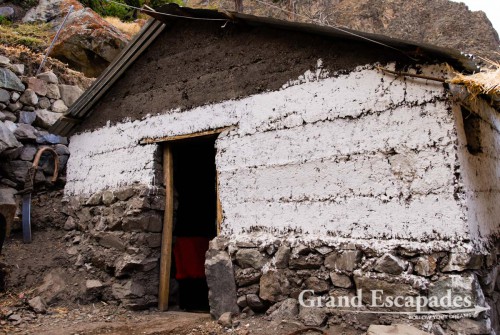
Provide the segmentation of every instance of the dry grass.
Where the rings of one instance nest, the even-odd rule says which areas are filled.
[[[35,73],[44,56],[44,53],[35,52],[24,46],[19,45],[11,46],[0,44],[0,55],[5,55],[10,59],[12,63],[20,63],[25,65],[25,76],[33,76]],[[85,77],[82,73],[69,69],[67,65],[54,58],[48,57],[47,61],[43,70],[44,71],[52,70],[59,78],[60,82],[64,84],[77,85],[82,88],[85,89],[90,86],[94,79],[92,78]]]
[[[35,52],[42,52],[50,43],[53,32],[48,24],[20,24],[14,23],[12,24],[4,24],[0,25],[0,43],[9,46],[24,46]]]
[[[134,36],[134,35],[138,33],[144,23],[140,22],[141,21],[135,22],[124,22],[119,19],[120,18],[114,17],[104,17],[105,22],[106,21],[115,27],[130,38]]]
[[[483,69],[482,71],[472,75],[464,75],[459,73],[455,73],[455,77],[450,80],[450,83],[464,85],[467,89],[470,94],[475,97],[481,95],[500,96],[500,63],[495,62],[487,59],[483,59],[486,63],[490,65],[487,69]]]

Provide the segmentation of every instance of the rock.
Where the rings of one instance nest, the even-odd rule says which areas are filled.
[[[453,271],[461,272],[470,269],[477,270],[481,268],[482,264],[483,257],[481,255],[466,253],[450,253],[448,262],[446,266],[442,270],[442,272],[455,272]]]
[[[15,112],[19,110],[23,107],[22,102],[21,104],[18,100],[17,102],[8,104],[7,109],[12,112]]]
[[[65,113],[68,109],[68,107],[64,104],[63,100],[60,99],[55,101],[54,102],[52,105],[51,110],[56,113]]]
[[[249,294],[246,296],[246,300],[248,307],[249,307],[255,312],[261,312],[265,311],[266,307],[264,303],[261,300],[256,294]]]
[[[258,283],[261,276],[261,271],[253,268],[247,268],[243,269],[237,269],[235,273],[236,282],[239,287],[243,286],[247,286],[253,284]]]
[[[55,302],[58,298],[64,291],[66,288],[66,283],[61,272],[65,271],[61,269],[54,269],[44,277],[42,284],[34,292],[41,297],[48,304]]]
[[[14,134],[7,127],[4,122],[0,122],[0,154],[5,151],[11,149],[20,148],[22,145],[16,138]]]
[[[68,230],[74,230],[76,228],[76,224],[73,217],[69,216],[66,221],[64,225],[64,230],[70,231]]]
[[[48,84],[58,84],[58,79],[56,75],[51,71],[47,71],[39,74],[37,76],[38,79],[42,80]],[[41,0],[43,1],[45,0]]]
[[[3,121],[7,121],[16,122],[17,118],[12,112],[7,111],[3,111],[4,117],[5,115],[5,120]]]
[[[0,102],[3,103],[9,103],[10,99],[10,95],[8,91],[3,89],[0,89]]]
[[[311,253],[306,255],[302,255],[294,252],[290,257],[289,262],[289,267],[292,269],[315,269],[320,268],[324,261],[323,257],[320,255],[315,253]]]
[[[47,133],[49,132],[43,131],[39,131],[39,135],[37,138],[37,143],[42,144],[47,144],[45,143],[54,144],[68,144],[68,141],[66,137],[59,136],[57,135]]]
[[[102,193],[102,201],[104,205],[108,206],[115,202],[116,199],[113,192],[108,190]]]
[[[491,321],[488,319],[476,320],[468,319],[464,318],[464,319],[450,321],[448,324],[450,329],[457,334],[492,334]]]
[[[89,77],[97,77],[118,54],[128,42],[127,37],[89,8],[85,8],[71,13],[67,21],[65,28],[56,42],[53,49],[51,56],[65,61],[70,64],[70,67],[82,72]],[[67,107],[72,105],[65,100]]]
[[[23,91],[25,90],[25,86],[24,85],[18,77],[10,70],[6,68],[0,67],[0,88],[3,88],[11,90],[19,91]]]
[[[114,192],[114,195],[121,201],[125,201],[132,197],[135,193],[135,189],[131,187],[127,187],[127,188],[120,189]],[[69,150],[68,153],[69,155]]]
[[[13,19],[15,15],[15,12],[13,8],[11,7],[7,7],[8,6],[4,7],[0,7],[0,16],[9,19]],[[2,62],[0,62],[0,65],[2,65]],[[2,55],[1,57],[3,57]]]
[[[25,69],[25,65],[23,64],[11,64],[8,68],[16,74],[19,75],[24,75]]]
[[[218,322],[222,327],[228,328],[232,328],[233,321],[231,312],[225,312],[219,317]]]
[[[361,260],[362,255],[360,251],[356,250],[346,250],[340,253],[333,253],[327,256],[324,263],[325,267],[330,270],[336,270],[340,271],[351,272],[357,267]]]
[[[316,277],[312,276],[313,277],[310,277],[305,280],[305,284],[307,289],[312,290],[317,294],[319,294],[324,293],[328,291],[330,287],[327,281],[325,280],[320,279]]]
[[[84,91],[77,86],[71,85],[61,85],[60,83],[59,87],[61,98],[65,105],[69,107],[78,99],[83,92]]]
[[[36,120],[36,113],[34,112],[23,111],[19,112],[19,123],[22,123],[30,125]]]
[[[262,275],[260,279],[260,291],[259,295],[261,299],[272,302],[276,302],[282,300],[287,297],[290,292],[290,284],[283,270],[270,270]]]
[[[49,110],[41,109],[37,109],[39,110],[35,110],[36,116],[37,116],[34,125],[42,128],[47,129],[51,127],[59,118],[61,114],[48,111]]]
[[[112,285],[112,294],[116,299],[121,300],[128,298],[138,298],[144,296],[145,290],[143,286],[137,281],[129,280],[125,284],[121,285],[117,283]]]
[[[22,317],[18,314],[11,314],[8,318],[9,321],[14,322],[18,322],[22,321]]]
[[[368,328],[367,335],[391,335],[395,334],[402,335],[432,335],[432,334],[422,331],[410,325],[402,324],[397,324],[388,326],[382,325],[372,325]]]
[[[47,87],[47,92],[46,97],[50,99],[60,99],[60,93],[59,86],[56,84],[48,84]]]
[[[103,287],[103,284],[98,280],[86,280],[86,285],[85,285],[87,290],[95,290],[99,289]]]
[[[94,193],[87,201],[85,204],[88,206],[97,206],[101,204],[102,202],[102,193]]]
[[[136,270],[141,269],[145,256],[141,255],[131,255],[125,254],[117,259],[114,266],[115,268],[115,277],[120,278],[127,275]]]
[[[389,253],[385,253],[382,257],[378,259],[375,265],[375,271],[397,275],[402,273],[408,267],[408,263],[393,255]]]
[[[38,106],[42,109],[47,109],[51,107],[51,104],[49,98],[45,97],[40,97],[39,99]]]
[[[270,314],[271,319],[277,321],[294,319],[299,313],[299,305],[297,300],[292,298],[287,298],[289,299],[284,300],[277,309]]]
[[[98,243],[102,246],[113,249],[122,250],[122,251],[127,249],[124,243],[119,236],[113,233],[109,232],[105,233],[101,233],[97,236],[98,240]]]
[[[434,296],[440,299],[451,295],[451,300],[461,296],[462,300],[468,297],[474,306],[485,306],[485,298],[476,275],[474,274],[465,274],[461,275],[450,275],[442,277],[438,280],[430,284],[428,291],[428,297]],[[455,309],[451,302],[444,302],[450,304],[450,306],[440,306],[432,309],[438,310]]]
[[[237,298],[237,305],[242,308],[244,308],[248,306],[247,302],[246,295],[244,295]]]
[[[43,80],[33,77],[31,77],[27,79],[28,88],[35,92],[37,95],[42,96],[46,96],[47,92],[47,84],[48,83]]]
[[[123,218],[122,223],[122,227],[124,231],[139,231],[158,232],[162,232],[163,220],[162,214],[158,212],[153,210],[149,210],[151,211],[142,212],[134,216],[127,216]],[[103,203],[104,201],[104,192],[103,194]]]
[[[326,308],[312,307],[308,307],[300,306],[300,310],[298,316],[299,320],[306,326],[315,327],[320,327],[326,322],[327,318]]]
[[[7,120],[5,121],[4,122],[5,127],[13,133],[14,133],[17,128],[17,124],[12,121]]]
[[[36,94],[33,90],[28,88],[24,92],[21,96],[19,100],[19,101],[25,105],[34,106],[38,104],[38,98]]]
[[[57,154],[61,156],[62,155],[70,155],[70,152],[67,146],[62,144],[56,144],[55,146],[55,150]]]
[[[422,276],[431,276],[435,274],[435,272],[437,264],[437,260],[435,257],[428,255],[424,256],[422,256],[418,258],[415,264],[415,268],[414,268],[416,273]]]
[[[206,254],[205,268],[205,272],[209,289],[209,296],[210,314],[217,320],[224,312],[239,313],[239,308],[237,304],[236,285],[234,275],[233,264],[227,252],[218,250],[209,249]]]
[[[4,56],[0,55],[0,67],[5,67],[9,65],[10,63],[10,59]],[[0,16],[3,16],[1,13]],[[1,7],[0,10],[2,9]]]
[[[39,296],[33,298],[28,301],[29,306],[37,313],[39,313],[43,314],[47,312],[47,306],[43,299]]]
[[[419,290],[410,283],[406,282],[401,279],[396,280],[393,278],[388,278],[370,273],[363,273],[355,271],[354,276],[355,285],[357,290],[362,290],[362,301],[366,304],[372,304],[372,291],[378,290],[382,291],[381,297],[385,300],[387,296],[415,296],[419,295]],[[388,280],[393,279],[392,282]]]
[[[332,282],[335,287],[348,288],[352,287],[352,282],[349,276],[343,274],[339,274],[335,272],[331,272],[330,274],[330,278]]]
[[[251,267],[255,269],[261,269],[266,262],[265,258],[258,250],[254,249],[239,249],[236,253],[235,258],[237,263],[240,267],[245,268]]]
[[[290,256],[291,252],[291,248],[288,246],[281,246],[277,251],[274,258],[274,261],[276,268],[280,269],[287,268],[288,266]]]
[[[19,123],[17,128],[14,133],[15,137],[21,142],[26,141],[32,141],[36,140],[38,132],[34,127],[28,124],[20,123]]]

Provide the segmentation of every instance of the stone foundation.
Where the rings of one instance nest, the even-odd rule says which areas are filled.
[[[117,301],[131,309],[141,309],[156,305],[159,281],[159,263],[165,194],[164,189],[158,188],[149,188],[138,185],[119,189],[109,190],[96,193],[89,197],[74,197],[67,199],[66,211],[69,216],[64,227],[68,232],[66,239],[74,243],[66,252],[73,256],[76,267],[85,268],[93,276],[88,280],[98,280],[103,284],[96,289],[88,289],[92,293],[89,299],[99,298],[108,301]]]
[[[328,324],[349,324],[365,331],[370,324],[412,323],[435,334],[453,334],[459,331],[463,334],[491,334],[493,329],[499,330],[500,294],[499,281],[497,277],[497,249],[488,254],[476,254],[435,250],[425,251],[407,248],[394,248],[390,250],[380,251],[365,244],[346,243],[334,246],[323,244],[317,240],[313,243],[303,244],[277,239],[267,243],[229,241],[222,236],[212,240],[206,266],[207,276],[218,266],[219,273],[223,258],[229,258],[233,261],[225,264],[227,276],[233,276],[236,286],[234,295],[227,288],[209,280],[212,314],[217,318],[222,312],[233,309],[233,304],[237,304],[240,312],[246,314],[263,313],[272,319],[297,319],[310,327]],[[477,317],[457,320],[409,320],[408,315],[366,314],[345,313],[334,307],[303,307],[297,302],[303,290],[313,290],[317,296],[329,297],[333,300],[342,296],[356,297],[358,290],[362,290],[363,309],[367,309],[366,304],[371,301],[370,291],[383,289],[382,300],[389,296],[430,296],[444,297],[450,289],[453,296],[469,297],[474,305],[491,307],[489,311],[480,313]],[[398,309],[386,308],[382,310],[402,311]],[[226,305],[221,307],[220,300],[225,301]]]

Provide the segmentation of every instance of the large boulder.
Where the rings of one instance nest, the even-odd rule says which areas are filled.
[[[109,64],[127,44],[128,38],[116,28],[104,20],[90,8],[84,8],[77,0],[40,0],[38,6],[29,10],[23,19],[24,22],[50,22],[54,27],[54,34],[68,12],[71,5],[75,7],[70,15],[51,53],[51,56],[69,64],[71,68],[82,72],[89,77],[97,77]]]
[[[237,304],[236,285],[234,275],[233,265],[228,253],[224,251],[209,249],[206,254],[205,272],[209,289],[209,296],[210,312],[213,317],[217,319],[223,314],[227,312],[235,313],[239,313],[239,308]]]

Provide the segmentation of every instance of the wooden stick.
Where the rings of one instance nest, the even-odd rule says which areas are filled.
[[[171,146],[169,144],[165,144],[163,151],[163,164],[164,180],[166,191],[166,201],[164,219],[163,223],[160,268],[160,281],[158,297],[158,307],[160,311],[165,311],[168,309],[170,276],[171,264],[172,242],[174,195],[173,172],[173,159]]]
[[[185,139],[204,136],[213,135],[221,133],[226,130],[230,129],[230,127],[224,127],[220,128],[198,132],[179,135],[169,136],[158,138],[147,138],[140,140],[139,144],[143,145],[146,144],[150,144],[162,142],[172,141]]]
[[[435,81],[442,82],[446,82],[446,80],[441,78],[433,77],[422,75],[414,74],[406,72],[400,72],[394,71],[384,68],[377,66],[377,69],[383,72],[393,74],[399,76],[415,77],[418,78]]]

